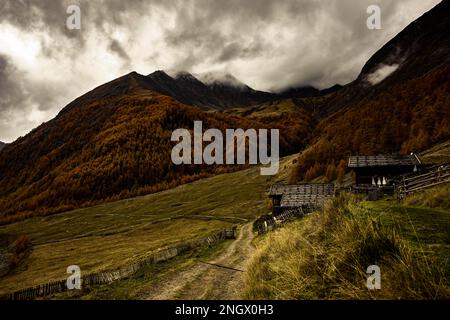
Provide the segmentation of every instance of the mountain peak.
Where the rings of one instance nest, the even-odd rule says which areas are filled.
[[[234,107],[239,107],[257,104],[269,101],[274,99],[275,95],[269,93],[256,91],[247,86],[228,73],[209,72],[205,74],[192,74],[186,71],[167,72],[162,70],[158,70],[148,75],[144,81],[149,88],[164,95],[170,96],[175,99],[187,105],[196,106],[204,110],[221,110]]]
[[[158,70],[148,75],[147,77],[154,78],[171,78],[172,80],[172,77],[163,70]]]
[[[198,81],[198,79],[190,73],[186,71],[179,71],[181,72],[177,72],[174,77],[175,79],[192,80]]]
[[[251,91],[252,89],[248,86],[236,78],[236,77],[229,73],[217,72],[207,72],[198,75],[199,79],[206,85],[215,87],[220,86],[232,87],[237,88],[242,90],[243,89]]]

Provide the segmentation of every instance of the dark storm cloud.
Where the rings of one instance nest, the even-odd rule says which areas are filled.
[[[0,55],[0,97],[1,95],[0,104],[0,114],[15,106],[19,105],[24,102],[25,99],[22,94],[23,91],[19,84],[20,82],[20,78],[17,71],[13,65],[11,65],[10,61],[7,56]]]
[[[322,4],[312,0],[297,1],[293,0],[279,1],[266,0],[246,1],[232,0],[228,1],[214,0],[200,0],[198,1],[185,1],[190,4],[176,17],[175,27],[166,29],[166,40],[169,45],[180,50],[185,50],[196,57],[185,58],[186,64],[178,63],[177,68],[188,69],[194,68],[197,64],[205,61],[218,62],[225,62],[237,58],[241,59],[254,57],[258,53],[262,55],[272,52],[274,47],[258,32],[263,28],[274,23],[281,22],[285,19],[311,19],[320,9]]]
[[[175,24],[172,28],[164,26],[166,44],[176,50],[184,50],[184,57],[174,62],[172,68],[191,69],[206,61],[223,63],[235,59],[254,58],[257,54],[269,56],[275,54],[274,39],[265,40],[265,36],[257,33],[270,25],[290,25],[293,32],[304,33],[305,37],[317,28],[329,32],[347,34],[346,46],[366,45],[362,39],[370,33],[365,27],[366,9],[374,0],[363,0],[355,2],[354,0],[286,0],[282,1],[264,0],[227,0],[187,0],[183,1],[167,0],[134,0],[124,1],[120,0],[96,1],[79,0],[75,1],[43,0],[2,0],[0,18],[27,30],[43,28],[55,37],[59,35],[76,39],[82,47],[92,30],[101,31],[105,37],[111,37],[109,26],[123,26],[132,28],[137,18],[147,15],[150,20],[155,9],[167,10],[175,14]],[[82,27],[85,32],[76,32],[65,27],[66,9],[69,4],[78,4],[82,10]],[[379,1],[383,11],[383,20],[387,21],[398,13],[399,2],[392,0]],[[131,58],[116,39],[106,48],[114,52],[126,62]],[[310,47],[310,52],[317,49],[328,50],[331,54],[336,48],[322,47],[319,39],[314,43],[318,48]],[[59,53],[61,49],[44,48],[44,53],[50,55]],[[315,25],[319,18],[330,13],[329,21],[322,21],[320,26]],[[298,46],[298,53],[307,59],[304,48]],[[300,37],[294,41],[303,41]],[[318,70],[317,77],[322,73]],[[316,32],[322,38],[322,33]]]
[[[109,35],[109,31],[105,29],[105,23],[112,25],[126,25],[130,23],[130,19],[137,15],[142,15],[150,11],[151,5],[159,3],[159,1],[131,0],[124,1],[120,0],[95,1],[81,0],[73,1],[71,0],[2,0],[0,4],[0,21],[6,21],[20,28],[26,32],[47,32],[56,39],[61,36],[77,41],[77,45],[83,46],[91,31],[94,30],[103,32],[105,36]],[[81,8],[82,26],[83,33],[76,30],[71,30],[66,27],[66,23],[68,15],[67,8],[71,5],[77,5]],[[50,47],[46,52],[48,54],[54,54]],[[117,44],[113,42],[112,47],[117,48]],[[111,49],[118,53],[115,49]]]
[[[64,14],[66,9],[61,1],[47,1],[31,0],[27,1],[19,0],[3,0],[0,5],[0,17],[5,20],[22,28],[31,30],[40,27],[43,23],[48,26],[55,27],[62,31],[65,26]]]
[[[270,44],[266,43],[260,39],[253,39],[251,43],[245,47],[241,43],[235,42],[230,43],[225,46],[220,52],[216,60],[218,62],[223,62],[230,61],[236,59],[246,59],[262,55],[269,50]]]
[[[52,117],[68,102],[96,86],[132,70],[147,74],[157,69],[183,70],[198,73],[209,71],[229,72],[256,89],[277,90],[291,86],[314,85],[322,88],[337,83],[347,83],[357,76],[365,61],[379,48],[414,19],[437,4],[440,0],[376,0],[183,0],[109,0],[99,1],[77,0],[0,0],[0,140],[10,140]],[[383,30],[366,29],[367,7],[375,2],[381,6]],[[66,29],[67,7],[73,4],[81,7],[81,30]]]
[[[28,104],[27,97],[24,93],[24,89],[20,84],[20,74],[16,68],[11,63],[8,57],[0,55],[0,136],[2,141],[6,140],[8,142],[12,137],[16,137],[17,133],[11,134],[12,129],[10,125],[16,118],[15,108],[20,108]],[[13,126],[18,126],[15,122]]]
[[[12,112],[20,110],[25,110],[29,104],[35,105],[37,111],[45,111],[50,109],[52,105],[56,102],[55,98],[58,97],[58,92],[59,88],[54,88],[51,84],[44,82],[25,83],[21,80],[26,76],[18,70],[11,62],[10,58],[0,55],[0,113],[5,112]]]
[[[82,44],[82,34],[75,32],[66,28],[66,12],[68,5],[66,1],[52,0],[2,0],[0,4],[0,21],[6,21],[26,31],[35,31],[48,32],[52,34],[61,34],[67,37],[76,39]]]
[[[123,47],[120,43],[120,42],[114,39],[110,41],[109,49],[115,53],[124,60],[129,61],[130,61],[130,57],[129,56]]]

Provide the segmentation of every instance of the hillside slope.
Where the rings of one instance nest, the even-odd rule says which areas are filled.
[[[162,248],[184,241],[202,237],[223,228],[253,220],[267,210],[265,192],[276,179],[285,179],[293,156],[282,159],[278,176],[260,176],[259,167],[254,167],[237,172],[222,174],[179,186],[162,192],[70,211],[45,217],[35,217],[6,225],[0,226],[0,233],[10,235],[26,235],[32,244],[31,254],[20,267],[0,279],[0,294],[48,282],[67,278],[66,269],[68,265],[78,264],[85,274],[103,270],[113,270],[118,267],[129,264]],[[130,290],[136,291],[135,282]],[[158,281],[151,273],[152,281]],[[238,191],[237,186],[246,192]]]
[[[450,254],[450,210],[446,208],[435,208],[415,207],[392,201],[362,202],[353,196],[341,195],[325,205],[324,209],[300,220],[295,221],[257,241],[257,250],[246,275],[245,299],[285,299],[289,300],[322,299],[340,300],[355,299],[417,299],[421,300],[448,299],[450,295],[450,267],[448,258]],[[377,265],[381,271],[381,290],[368,290],[367,285],[368,276],[367,267]]]
[[[183,105],[173,99],[150,90],[140,83],[142,76],[132,73],[96,89],[71,103],[54,119],[42,125],[25,136],[10,144],[0,155],[0,221],[5,223],[36,215],[43,215],[112,200],[150,193],[170,188],[209,175],[239,169],[243,166],[174,165],[171,160],[172,143],[171,138],[172,131],[178,128],[193,129],[194,120],[203,121],[203,129],[216,128],[224,132],[226,128],[280,128],[281,155],[293,153],[304,145],[307,131],[302,127],[308,125],[306,112],[294,123],[273,122],[269,125],[252,119],[221,113],[206,113],[196,108]]]
[[[381,49],[369,60],[356,81],[348,85],[334,94],[316,101],[322,119],[313,132],[309,147],[300,155],[296,172],[292,178],[292,182],[303,179],[309,180],[328,171],[335,171],[337,165],[351,154],[404,153],[419,152],[439,142],[447,140],[450,136],[450,102],[449,98],[450,86],[449,78],[450,70],[450,20],[446,18],[450,9],[450,1],[444,1],[409,26]],[[394,65],[390,75],[376,74],[379,70]],[[374,74],[381,77],[371,78]]]

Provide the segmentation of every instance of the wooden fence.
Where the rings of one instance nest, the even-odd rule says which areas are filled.
[[[119,280],[131,277],[133,275],[144,266],[166,261],[190,250],[206,246],[211,246],[223,240],[228,239],[235,238],[236,234],[236,226],[230,229],[224,229],[205,238],[198,239],[176,245],[157,252],[135,263],[115,270],[82,275],[81,282],[82,287],[87,287],[95,285],[107,284]],[[66,280],[60,280],[21,290],[0,296],[0,300],[32,300],[40,297],[44,297],[53,294],[67,291]]]
[[[281,213],[276,215],[266,215],[262,216],[254,222],[253,226],[253,230],[259,234],[263,234],[274,229],[279,226],[296,217],[304,216],[306,214],[312,211],[306,210],[303,206],[298,208],[288,208]]]
[[[450,162],[439,165],[434,166],[420,172],[420,173],[413,175],[409,174],[402,177],[396,181],[396,190],[400,198],[402,198],[411,193],[417,192],[439,185],[450,182]]]

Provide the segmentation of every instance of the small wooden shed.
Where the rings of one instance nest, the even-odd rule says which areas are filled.
[[[415,153],[408,155],[374,155],[370,156],[364,155],[351,156],[348,161],[348,168],[352,169],[355,173],[355,181],[356,185],[369,185],[380,186],[391,185],[394,178],[400,175],[419,170],[422,163]]]
[[[334,196],[335,192],[334,184],[299,184],[297,185],[272,185],[269,191],[269,196],[272,201],[272,213],[275,215],[282,213],[286,209],[298,208],[305,212],[314,210],[320,207],[328,199]]]

